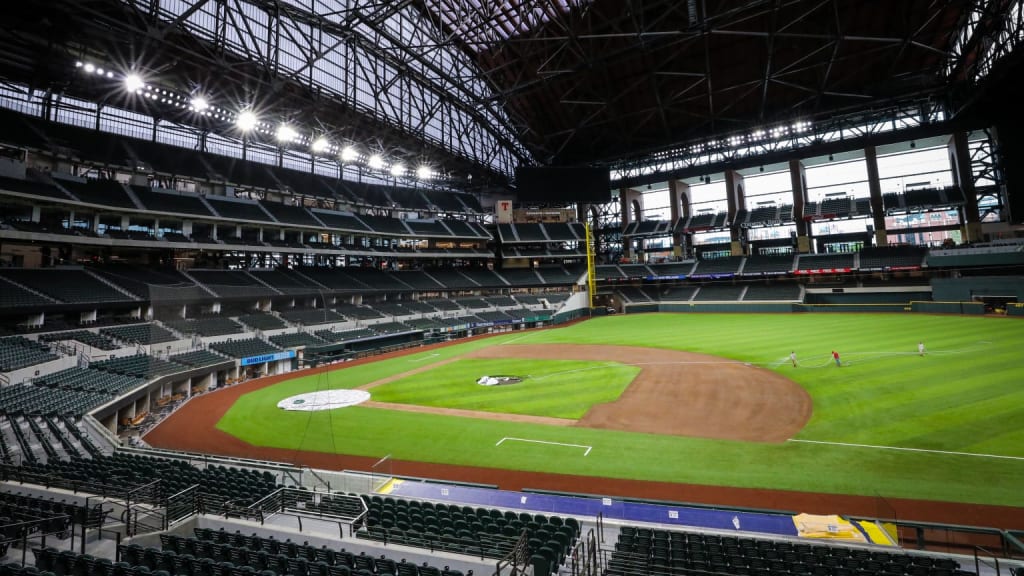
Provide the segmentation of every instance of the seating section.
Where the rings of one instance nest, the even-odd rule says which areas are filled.
[[[277,294],[274,290],[260,283],[256,279],[244,272],[238,271],[214,270],[190,270],[189,273],[196,281],[201,283],[218,295],[224,297],[265,297]]]
[[[676,286],[664,290],[660,297],[662,301],[688,301],[692,299],[697,290],[697,287],[689,286]]]
[[[48,342],[63,341],[76,341],[98,349],[108,351],[120,348],[114,341],[100,334],[86,330],[77,330],[75,331],[61,332],[41,335],[40,340]]]
[[[432,269],[426,271],[430,276],[444,287],[451,289],[469,289],[478,288],[481,286],[463,274],[460,270],[450,269]]]
[[[203,318],[172,320],[165,321],[164,324],[176,331],[185,334],[196,334],[206,337],[241,333],[245,330],[241,325],[229,318],[217,317],[212,317],[208,318]]]
[[[23,385],[0,386],[0,412],[8,413],[81,415],[111,400],[110,394],[95,392],[86,392],[74,390],[54,390],[43,386]]]
[[[644,291],[646,290],[636,287],[625,287],[619,290],[620,296],[629,302],[647,302],[653,299]]]
[[[55,182],[83,202],[102,205],[133,209],[138,208],[128,195],[124,185],[114,180],[108,180],[90,179],[84,182],[68,179],[56,178]]]
[[[330,330],[321,330],[314,332],[317,337],[327,342],[343,342],[373,337],[377,335],[373,330],[367,329],[352,330],[335,332]]]
[[[261,271],[251,271],[250,274],[262,282],[271,286],[275,289],[284,294],[303,294],[316,293],[322,290],[322,287],[293,271],[285,270],[263,270]]]
[[[72,536],[75,526],[94,528],[101,525],[106,514],[100,504],[88,507],[72,503],[68,503],[66,499],[43,498],[17,492],[0,492],[0,518],[4,518],[0,524],[4,529],[0,538],[0,557],[7,553],[9,544],[37,532],[55,536],[59,539],[66,539]],[[20,568],[20,564],[6,564],[0,570],[5,571]],[[25,568],[27,574],[39,574],[38,566]],[[56,556],[57,549],[49,548]]]
[[[282,348],[287,348],[309,346],[320,346],[325,344],[325,341],[312,334],[301,332],[292,332],[269,337],[269,340]]]
[[[895,268],[914,269],[921,267],[927,252],[926,248],[915,246],[892,246],[888,247],[864,247],[859,254],[859,270],[887,270]]]
[[[759,284],[750,284],[747,289],[743,297],[743,301],[798,301],[801,297],[801,285],[794,283],[778,283],[769,285]]]
[[[286,328],[287,324],[279,318],[271,314],[259,313],[241,315],[237,319],[247,326],[256,330],[272,330]]]
[[[693,300],[696,301],[735,301],[739,300],[745,287],[742,285],[705,285],[700,288]]]
[[[261,201],[260,204],[278,221],[283,223],[307,226],[321,228],[322,224],[303,207],[283,204],[277,202]]]
[[[803,254],[799,256],[797,270],[821,270],[850,269],[854,268],[854,254],[850,253],[843,253],[841,254],[817,254],[813,255]]]
[[[121,265],[100,266],[89,269],[142,299],[159,302],[171,302],[192,301],[212,298],[211,294],[177,270],[166,268],[155,268]]]
[[[648,266],[654,276],[680,276],[684,277],[690,274],[695,267],[695,263],[691,261],[685,262],[661,264]]]
[[[77,268],[48,268],[44,269],[0,269],[0,276],[44,295],[69,304],[84,304],[132,301],[132,298],[122,293],[87,273],[84,269]]]
[[[92,369],[139,377],[147,380],[157,377],[177,373],[186,370],[185,366],[143,354],[138,354],[131,356],[114,358],[93,363],[89,366]]]
[[[738,273],[743,257],[739,256],[729,256],[729,257],[698,260],[697,264],[691,275],[693,276],[704,275],[733,274]]]
[[[60,552],[52,548],[36,551],[39,569],[50,568],[56,575],[77,576],[162,576],[166,574],[201,576],[372,576],[464,576],[460,570],[439,569],[426,563],[419,565],[402,559],[396,560],[386,555],[348,552],[345,548],[336,549],[326,546],[316,547],[308,544],[274,538],[206,528],[195,528],[193,537],[174,534],[160,534],[161,549],[143,547],[136,543],[118,545],[118,554],[121,562],[109,566],[109,560],[84,558],[71,551]],[[90,571],[88,565],[100,567]]]
[[[273,222],[267,214],[260,206],[259,204],[253,201],[237,201],[222,199],[215,196],[209,196],[205,199],[217,212],[221,216],[225,218],[263,222]]]
[[[409,332],[410,330],[408,326],[400,322],[385,322],[381,323],[375,324],[370,329],[379,334],[391,334]]]
[[[103,370],[90,368],[72,367],[57,372],[35,378],[33,384],[37,386],[65,390],[89,392],[96,392],[116,396],[135,388],[142,384],[144,380],[136,375],[126,374],[112,370]]]
[[[0,372],[6,372],[57,359],[57,355],[51,353],[47,345],[18,336],[0,338]]]
[[[295,324],[313,325],[342,322],[345,322],[345,317],[340,315],[333,310],[320,308],[322,309],[309,309],[287,310],[279,312],[281,318]]]
[[[132,185],[131,189],[148,210],[178,214],[190,214],[202,216],[213,216],[210,211],[198,196],[173,192],[157,192],[145,187]]]
[[[561,564],[579,533],[579,524],[575,519],[492,509],[375,496],[362,496],[367,509],[365,526],[355,533],[359,537],[416,547],[439,548],[445,551],[491,558],[501,558],[509,553],[525,530],[531,554],[541,554],[550,559],[552,571]]]
[[[256,338],[236,340],[229,340],[210,344],[210,348],[225,355],[235,358],[244,358],[279,352],[280,349],[263,341]]]
[[[207,350],[199,350],[171,356],[169,360],[175,363],[194,368],[216,365],[229,361],[227,358]]]
[[[237,506],[246,506],[262,498],[278,488],[272,474],[216,465],[207,466],[201,470],[181,460],[132,455],[119,452],[112,455],[66,461],[53,461],[29,467],[31,473],[46,474],[69,481],[84,482],[123,489],[142,486],[160,479],[160,488],[163,496],[170,496],[198,483],[206,501],[221,503],[230,501]],[[211,510],[214,514],[220,510]]]
[[[896,576],[966,576],[974,573],[962,571],[955,560],[918,553],[761,539],[746,537],[622,526],[604,576],[670,576],[691,574],[756,575],[845,576],[877,574]]]
[[[794,268],[795,255],[777,255],[751,256],[747,258],[743,268],[742,274],[758,276],[763,275],[779,275],[791,272]]]
[[[5,280],[0,274],[0,309],[5,308],[10,308],[14,309],[23,308],[34,308],[54,303],[45,297]]]
[[[148,323],[146,324],[140,324],[101,329],[100,333],[114,340],[133,344],[150,345],[174,341],[179,338],[168,330],[156,324]]]

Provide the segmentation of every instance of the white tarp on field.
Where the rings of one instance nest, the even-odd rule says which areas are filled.
[[[336,389],[334,390],[324,390],[290,397],[280,401],[277,405],[280,409],[299,411],[309,411],[328,410],[356,405],[366,401],[370,399],[370,393],[362,390],[346,389]]]

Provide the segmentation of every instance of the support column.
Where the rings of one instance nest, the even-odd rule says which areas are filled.
[[[810,245],[811,227],[809,222],[804,219],[803,214],[805,205],[807,201],[807,190],[805,168],[801,160],[793,159],[789,163],[793,204],[793,216],[796,226],[796,252],[801,253],[810,253]]]
[[[739,213],[746,210],[746,202],[743,176],[735,170],[725,170],[725,176],[728,210],[728,219],[730,223],[731,253],[734,257],[745,254],[745,243],[744,231],[735,220]]]
[[[951,136],[947,145],[954,184],[960,188],[965,199],[964,205],[960,211],[960,222],[963,240],[967,242],[979,242],[982,238],[980,218],[976,191],[971,166],[971,161],[966,132],[958,131]]]
[[[671,219],[673,228],[672,239],[672,247],[673,255],[678,259],[685,258],[686,248],[689,242],[687,238],[688,234],[677,230],[677,226],[681,226],[690,216],[689,184],[673,179],[668,181],[668,191],[670,198]]]
[[[623,188],[620,192],[620,209],[622,230],[624,233],[629,224],[640,219],[639,215],[642,211],[643,205],[642,192],[627,188]],[[636,251],[632,241],[627,239],[623,235],[623,256],[633,261],[636,255]],[[639,208],[634,215],[634,203]]]
[[[885,210],[882,197],[877,161],[877,152],[875,146],[869,146],[864,149],[865,160],[870,196],[870,202],[876,246],[887,246],[887,233],[885,219]]]

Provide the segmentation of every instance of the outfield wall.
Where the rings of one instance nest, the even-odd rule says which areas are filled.
[[[932,280],[933,293],[932,298],[938,301],[970,301],[975,296],[1006,296],[1015,297],[1019,301],[1024,301],[1024,276],[979,276],[975,277],[949,278],[937,278]]]
[[[985,313],[984,304],[979,302],[961,302],[905,301],[900,303],[854,304],[808,304],[796,302],[671,302],[627,304],[624,311],[628,314],[657,312],[694,313],[863,313],[899,313],[912,312],[916,313],[980,315]],[[1008,315],[1024,317],[1024,306],[1012,306],[1007,310]]]

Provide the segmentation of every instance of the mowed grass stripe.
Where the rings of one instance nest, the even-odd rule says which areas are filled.
[[[881,385],[867,389],[862,386],[858,393],[844,398],[841,407],[836,402],[816,404],[824,413],[825,424],[811,424],[805,430],[806,434],[833,435],[835,440],[845,438],[840,432],[855,427],[857,436],[867,433],[873,434],[894,422],[907,422],[922,415],[940,414],[944,411],[968,406],[976,402],[982,402],[1017,391],[1004,382],[990,382],[977,387],[966,388],[960,381],[948,381],[940,384],[928,385],[926,389]],[[829,414],[834,409],[837,413]],[[977,409],[971,406],[968,410]]]
[[[973,444],[986,439],[998,437],[1005,433],[1007,420],[1021,422],[1024,417],[1024,390],[1013,394],[1008,394],[958,410],[951,410],[935,415],[931,421],[932,428],[930,432],[920,433],[928,428],[923,425],[917,430],[910,428],[903,429],[905,434],[913,434],[893,438],[893,441],[910,446],[936,446],[946,450],[958,446],[960,451],[970,451]],[[995,453],[1024,457],[1024,444],[1010,445],[1002,444]]]
[[[372,388],[372,399],[382,402],[516,414],[577,419],[583,416],[594,404],[611,402],[617,399],[641,369],[617,363],[569,360],[532,360],[520,359],[462,359]],[[485,386],[477,384],[478,378],[504,375],[523,377],[521,382],[507,385]]]

